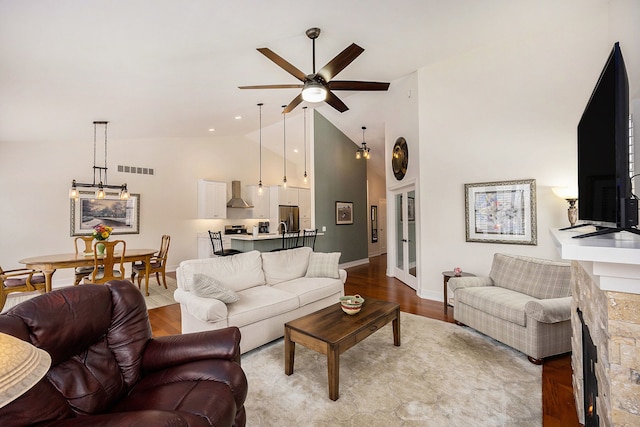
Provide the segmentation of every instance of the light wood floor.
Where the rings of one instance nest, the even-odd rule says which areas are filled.
[[[364,297],[370,297],[399,303],[402,311],[448,322],[453,322],[453,309],[449,308],[448,312],[445,316],[442,303],[419,298],[413,289],[396,279],[386,276],[386,256],[372,257],[369,264],[348,269],[348,277],[345,286],[345,294],[352,294],[358,293]],[[571,381],[571,368],[570,355],[563,355],[545,361],[543,366],[542,381],[543,411],[543,427],[567,427],[580,426],[577,419]],[[154,336],[161,336],[181,333],[180,314],[180,308],[178,304],[148,310]],[[170,274],[174,279],[176,274]]]

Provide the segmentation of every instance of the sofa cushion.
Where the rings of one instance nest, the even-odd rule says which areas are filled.
[[[227,306],[228,312],[228,325],[241,327],[288,312],[292,311],[299,307],[298,295],[268,286],[262,286],[256,286],[239,292],[240,300],[233,304]]]
[[[205,274],[211,277],[227,288],[237,292],[251,287],[265,284],[261,255],[257,250],[231,256],[189,260],[181,262],[180,265],[184,279],[184,289],[188,291],[193,291],[193,276],[198,273]]]
[[[566,297],[571,295],[571,288],[570,281],[571,275],[570,264],[522,256],[517,256],[495,253],[490,275],[496,286],[506,288],[532,296],[539,299]]]
[[[207,275],[198,273],[193,276],[193,292],[198,296],[206,298],[214,298],[226,303],[234,303],[238,301],[239,297],[237,293],[223,286],[217,280]]]
[[[304,277],[277,284],[272,287],[297,295],[301,306],[309,304],[335,294],[340,294],[344,288],[341,280],[326,277],[322,278],[313,278]],[[338,302],[337,297],[335,302]]]
[[[485,313],[522,326],[526,326],[526,322],[525,307],[527,302],[537,300],[534,297],[508,289],[494,286],[489,286],[485,287],[473,287],[456,290],[457,303],[465,304]]]
[[[312,249],[308,247],[302,247],[293,249],[271,252],[262,253],[262,267],[264,271],[265,279],[267,285],[274,285],[281,282],[290,280],[304,276],[308,268],[310,255],[312,253]]]
[[[326,253],[314,252],[310,255],[308,268],[306,272],[306,277],[324,277],[337,279],[340,278],[338,269],[341,252]]]

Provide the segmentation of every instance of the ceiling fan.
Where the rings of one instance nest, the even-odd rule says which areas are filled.
[[[345,68],[365,50],[353,43],[336,56],[317,72],[315,70],[315,40],[320,34],[321,30],[317,28],[311,28],[306,31],[306,35],[312,40],[313,50],[313,73],[307,75],[268,48],[258,48],[257,50],[290,74],[302,82],[301,84],[258,85],[250,86],[240,86],[239,89],[266,89],[299,88],[303,90],[285,107],[283,114],[291,111],[304,100],[311,103],[324,101],[340,112],[346,112],[348,108],[332,91],[346,90],[357,91],[387,91],[390,83],[362,81],[340,81],[331,79]]]

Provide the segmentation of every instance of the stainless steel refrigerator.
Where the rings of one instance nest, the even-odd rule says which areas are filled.
[[[299,207],[295,206],[279,205],[279,217],[278,234],[283,232],[282,226],[282,222],[286,224],[286,232],[295,232],[299,231]]]

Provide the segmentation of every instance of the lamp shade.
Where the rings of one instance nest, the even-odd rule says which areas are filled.
[[[578,199],[578,192],[577,188],[573,187],[552,187],[552,190],[555,195],[563,199],[567,200],[574,199]]]
[[[5,406],[32,388],[47,372],[51,363],[51,356],[45,351],[36,347],[29,343],[10,335],[4,333],[0,333],[0,373],[0,408]]]

